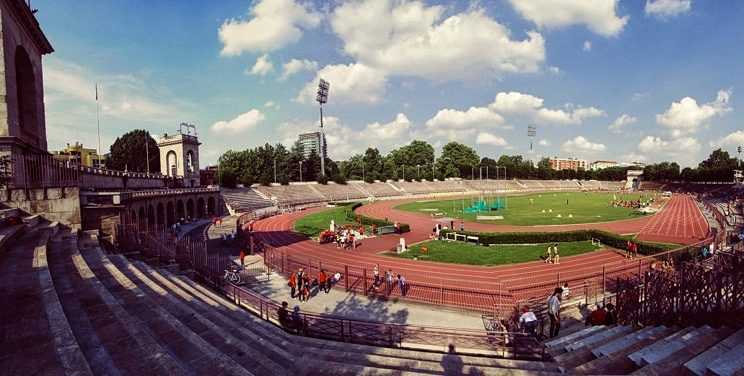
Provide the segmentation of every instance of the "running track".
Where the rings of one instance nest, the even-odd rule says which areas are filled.
[[[709,229],[707,222],[694,199],[691,196],[679,194],[681,195],[674,195],[667,204],[662,212],[650,218],[648,222],[639,232],[638,239],[643,240],[656,242],[690,244],[703,239],[707,236]]]
[[[254,227],[258,237],[284,255],[289,269],[301,264],[319,266],[331,271],[345,271],[344,266],[349,266],[349,274],[360,277],[364,268],[370,280],[374,265],[379,264],[381,272],[389,269],[405,276],[411,287],[407,296],[415,300],[439,303],[489,311],[498,301],[508,305],[517,299],[546,296],[558,281],[567,281],[575,288],[587,280],[601,278],[603,270],[610,276],[634,271],[646,266],[645,262],[629,261],[613,250],[604,250],[576,256],[563,258],[561,264],[553,265],[537,262],[487,267],[481,266],[459,265],[391,258],[377,253],[393,249],[398,243],[401,235],[388,235],[364,240],[355,252],[336,249],[334,244],[321,245],[292,231],[294,220],[321,209],[312,209],[305,211],[279,215],[257,221]],[[699,234],[702,238],[707,232],[707,226],[698,222],[705,221],[699,211],[690,210],[689,204],[696,205],[689,196],[674,196],[663,210],[655,216],[605,223],[557,226],[518,226],[494,225],[466,222],[465,229],[476,231],[564,231],[594,228],[620,233],[636,232],[671,236],[692,243]],[[435,220],[425,215],[396,210],[392,208],[407,200],[377,202],[360,208],[358,212],[372,217],[394,219],[411,225],[412,231],[402,235],[409,244],[427,239]],[[441,296],[437,296],[440,287],[448,287],[447,293],[442,289]],[[695,224],[696,229],[688,229],[686,224]]]

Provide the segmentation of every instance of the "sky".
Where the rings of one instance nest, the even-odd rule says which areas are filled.
[[[738,97],[744,94],[744,2],[732,0],[515,0],[443,1],[365,0],[352,1],[246,0],[197,1],[91,0],[34,0],[38,20],[56,52],[44,57],[45,110],[50,151],[76,141],[93,148],[97,146],[95,85],[99,85],[101,147],[105,152],[118,136],[132,129],[146,129],[154,135],[176,132],[181,121],[197,125],[201,143],[201,165],[213,164],[225,150],[241,150],[268,142],[292,145],[298,133],[318,129],[319,110],[314,95],[319,77],[330,81],[330,95],[324,110],[329,156],[339,161],[373,146],[385,152],[416,139],[428,141],[439,151],[450,140],[473,146],[481,156],[521,154],[533,160],[548,155],[623,162],[675,160],[684,166],[695,165],[718,146],[735,154],[737,145],[744,145],[744,129]],[[527,125],[538,127],[532,150]]]

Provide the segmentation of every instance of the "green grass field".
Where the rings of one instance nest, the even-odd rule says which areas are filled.
[[[475,265],[495,265],[521,263],[538,260],[545,255],[548,244],[536,244],[498,245],[487,247],[469,243],[433,240],[411,246],[408,251],[402,254],[386,253],[388,256],[448,263]],[[559,243],[559,253],[562,258],[598,250],[597,246],[592,245],[589,241]],[[421,253],[421,246],[425,246],[429,249],[427,253]]]
[[[354,222],[347,220],[346,213],[351,211],[351,205],[347,206],[340,206],[310,214],[299,219],[294,224],[294,231],[305,235],[309,237],[317,237],[321,231],[329,229],[330,221],[334,220],[337,226]]]
[[[464,213],[464,220],[469,221],[476,221],[476,215],[503,216],[503,219],[479,222],[514,225],[554,225],[603,222],[635,218],[643,215],[629,208],[611,207],[610,202],[614,199],[635,200],[644,195],[639,193],[622,194],[617,193],[577,192],[549,192],[519,196],[510,196],[505,198],[506,208],[478,213]],[[447,217],[456,218],[463,218],[463,207],[470,207],[477,198],[434,201],[419,201],[406,203],[396,207],[397,209],[425,214],[442,213]],[[483,197],[488,204],[494,201],[494,197]]]

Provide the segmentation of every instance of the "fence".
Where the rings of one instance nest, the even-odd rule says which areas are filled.
[[[394,347],[426,349],[430,351],[432,346],[443,350],[453,344],[459,353],[466,353],[471,350],[478,353],[487,352],[491,355],[524,359],[542,359],[545,355],[544,348],[533,338],[525,334],[494,330],[474,330],[418,326],[349,319],[336,316],[301,312],[298,322],[283,323],[284,329],[300,335],[359,344]],[[232,261],[228,255],[209,251],[206,240],[176,239],[168,230],[156,231],[138,231],[134,226],[122,226],[117,227],[117,248],[123,252],[137,250],[149,261],[165,265],[176,263],[183,269],[193,269],[196,278],[222,291],[237,304],[249,309],[263,319],[280,325],[278,314],[281,304],[248,289],[223,282],[223,272]],[[269,250],[268,254],[277,254]]]
[[[687,262],[680,265],[675,270],[654,270],[635,277],[617,281],[616,303],[620,320],[628,323],[648,325],[679,325],[683,326],[709,324],[738,326],[742,321],[744,310],[744,254],[736,252],[718,252],[711,263],[699,263]]]

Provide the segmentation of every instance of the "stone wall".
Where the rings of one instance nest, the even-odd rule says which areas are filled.
[[[78,187],[69,187],[65,188],[12,189],[8,190],[6,189],[0,190],[0,203],[8,207],[17,208],[29,214],[39,214],[50,221],[56,221],[74,228],[80,228],[81,224],[81,213],[79,191]]]

